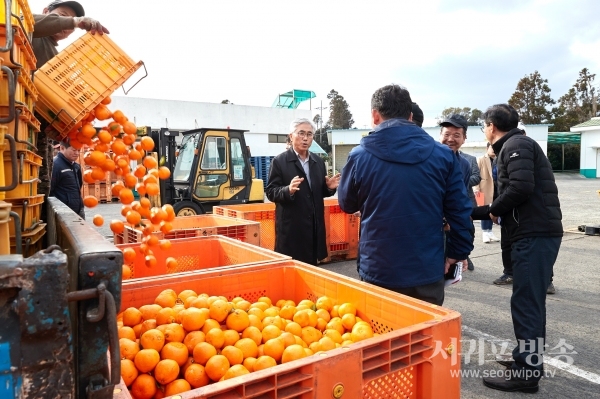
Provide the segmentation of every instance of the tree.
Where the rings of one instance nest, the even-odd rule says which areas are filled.
[[[519,114],[521,121],[526,124],[537,124],[546,123],[551,120],[552,112],[547,108],[556,102],[550,96],[551,90],[548,85],[548,80],[541,77],[540,73],[536,70],[535,72],[522,78],[518,83],[515,91],[508,101],[508,104],[515,108]]]
[[[583,68],[579,73],[579,76],[574,85],[570,88],[568,92],[559,98],[557,107],[553,108],[554,118],[553,122],[554,126],[550,127],[550,131],[561,132],[569,132],[571,127],[586,121],[591,118],[598,115],[596,103],[597,101],[597,91],[593,84],[595,78],[595,74],[591,74],[587,68]]]
[[[466,118],[469,126],[475,126],[481,124],[481,116],[483,112],[477,108],[473,109],[469,107],[462,107],[464,108],[456,107],[450,107],[443,110],[441,116],[437,117],[438,123],[452,115],[459,114]]]
[[[328,94],[327,97],[330,101],[330,107],[329,105],[330,113],[329,120],[327,124],[332,129],[350,129],[354,122],[352,118],[352,114],[349,110],[349,106],[345,99],[336,91],[332,89]]]

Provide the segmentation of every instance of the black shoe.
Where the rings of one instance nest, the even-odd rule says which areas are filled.
[[[468,267],[466,268],[470,271],[473,271],[474,270],[474,266],[471,260],[469,259],[471,258],[467,258]]]
[[[503,360],[497,359],[496,362],[503,366],[505,366],[507,368],[512,368],[512,366],[514,362],[511,360]]]
[[[550,295],[556,294],[556,290],[553,284],[554,283],[550,283],[550,284],[547,289],[547,294],[552,294]]]
[[[513,377],[509,375],[508,378],[503,376],[493,377],[484,377],[483,382],[485,386],[494,389],[507,392],[515,392],[532,393],[536,393],[539,388],[538,381],[534,380],[528,380],[520,379]]]
[[[497,279],[493,281],[493,284],[498,285],[508,285],[513,284],[513,276],[505,274],[502,275],[502,276]]]

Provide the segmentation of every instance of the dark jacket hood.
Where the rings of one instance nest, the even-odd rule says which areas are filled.
[[[408,120],[397,120],[394,126],[388,127],[374,131],[362,139],[360,144],[364,149],[378,158],[390,162],[409,164],[417,164],[422,162],[430,156],[434,148],[436,141],[424,131],[424,130]]]

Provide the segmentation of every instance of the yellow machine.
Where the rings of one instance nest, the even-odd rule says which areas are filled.
[[[161,163],[171,169],[171,178],[161,182],[160,197],[152,199],[155,205],[172,204],[177,216],[187,216],[211,212],[213,206],[219,205],[264,202],[264,188],[262,180],[254,178],[250,161],[250,151],[245,142],[244,130],[200,128],[180,133],[163,129],[150,133],[155,142],[155,149]],[[181,145],[177,145],[175,139],[179,134],[183,135]]]

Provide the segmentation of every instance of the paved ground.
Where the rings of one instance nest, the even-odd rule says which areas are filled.
[[[559,256],[554,269],[557,294],[547,298],[547,342],[550,346],[549,353],[556,353],[560,349],[551,349],[562,343],[563,348],[573,360],[573,365],[568,365],[565,358],[557,358],[556,354],[546,356],[546,370],[555,376],[543,379],[538,398],[600,398],[600,266],[600,236],[586,236],[577,232],[577,226],[584,224],[600,224],[600,198],[596,192],[600,187],[600,180],[585,179],[577,175],[556,175],[563,214],[563,224],[568,233],[564,236]],[[483,244],[478,228],[475,249],[472,255],[476,271],[466,273],[462,282],[447,290],[444,306],[459,311],[462,315],[463,330],[462,369],[474,373],[492,369],[499,370],[503,368],[493,361],[492,346],[500,349],[503,342],[511,346],[515,345],[510,312],[510,302],[511,288],[494,286],[491,282],[501,275],[502,270],[499,243]],[[462,378],[462,398],[511,398],[519,395],[490,390],[482,385],[481,375]],[[328,264],[324,268],[352,277],[357,277],[355,260]],[[107,221],[119,216],[120,204],[103,204],[87,214],[90,220],[93,213],[102,213]],[[99,230],[107,237],[111,236],[107,224]],[[479,365],[480,352],[484,363]],[[499,236],[499,229],[495,227],[495,233]]]

